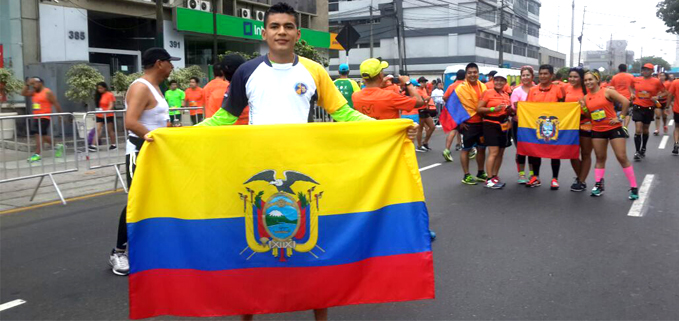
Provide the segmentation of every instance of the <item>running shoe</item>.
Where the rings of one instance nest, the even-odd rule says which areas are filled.
[[[494,179],[490,179],[488,180],[487,180],[484,186],[486,188],[493,188],[495,184],[496,183],[492,180]]]
[[[675,143],[674,146],[673,151],[672,149],[672,154],[675,156],[679,155],[679,143]]]
[[[115,145],[110,145],[109,148],[109,150],[117,150],[117,146]]]
[[[477,180],[472,176],[469,174],[465,174],[465,175],[462,181],[460,181],[464,184],[469,185],[475,185],[477,184]]]
[[[570,190],[574,192],[581,192],[585,190],[586,189],[586,185],[585,184],[580,182],[578,178],[575,178],[574,183],[571,185]]]
[[[634,160],[636,161],[640,161],[641,159],[642,158],[640,153],[639,152],[635,152],[634,156]]]
[[[129,274],[129,262],[128,257],[126,252],[120,252],[113,249],[109,259],[109,263],[112,267],[112,271],[114,274],[124,276]]]
[[[518,182],[517,180],[518,184],[525,184],[529,181],[528,180],[525,175],[519,175]]]
[[[594,187],[591,192],[591,196],[598,197],[602,196],[602,195],[604,192],[604,181],[603,178],[600,182],[596,182]]]
[[[664,126],[663,127],[663,134],[666,135],[667,135],[668,131],[668,126],[666,125]]]
[[[88,148],[89,151],[93,152],[97,152],[98,150],[98,148],[97,147],[93,145],[89,145]]]
[[[641,158],[645,158],[646,149],[644,148],[643,147],[640,151],[640,154]]]
[[[429,151],[432,149],[427,145],[429,144],[423,144],[422,147],[424,149],[427,151]]]
[[[555,178],[554,177],[551,181],[550,185],[550,189],[553,190],[558,190],[560,186],[557,179]]]
[[[639,198],[638,192],[638,188],[634,187],[629,189],[629,197],[627,197],[631,200],[638,200]]]
[[[34,154],[26,160],[28,161],[26,162],[32,163],[37,162],[41,160],[41,156],[38,154]]]
[[[489,178],[486,172],[485,171],[478,175],[476,177],[477,182],[486,182],[488,179]]]
[[[475,147],[473,148],[469,151],[469,159],[474,159],[476,157],[477,153],[477,149]]]
[[[453,160],[452,154],[451,153],[449,149],[445,149],[442,153],[444,158],[447,162],[452,162]]]
[[[430,230],[429,233],[430,233],[430,237],[431,241],[434,241],[436,238],[436,233],[434,231]]]
[[[422,147],[418,147],[414,150],[417,152],[423,153],[428,151]]]
[[[59,158],[63,157],[63,156],[65,149],[64,145],[62,144],[56,144],[55,147],[55,157]]]
[[[536,176],[531,176],[530,180],[527,182],[525,186],[528,187],[536,187],[541,186],[541,183],[538,177]]]
[[[630,137],[629,134],[627,127],[623,126],[622,128],[624,132],[625,136],[625,138],[629,138]]]
[[[461,149],[461,144],[456,144],[455,149],[455,151],[460,151]]]
[[[655,130],[653,133],[654,136],[658,136],[659,134],[659,130]]]
[[[505,183],[503,183],[500,181],[498,176],[496,176],[490,180],[494,184],[489,188],[496,189],[500,189],[504,187],[505,185]]]

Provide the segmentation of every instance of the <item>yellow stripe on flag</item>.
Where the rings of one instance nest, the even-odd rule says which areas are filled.
[[[537,119],[541,116],[553,116],[558,117],[559,121],[560,130],[578,130],[580,123],[580,104],[576,102],[560,103],[528,102],[519,102],[518,107],[519,127],[523,127],[537,129]]]
[[[420,175],[412,142],[405,137],[405,129],[413,123],[409,120],[386,120],[380,121],[345,123],[323,123],[292,125],[162,128],[153,132],[154,143],[145,143],[140,153],[128,201],[128,223],[156,217],[170,217],[182,219],[202,219],[244,217],[244,202],[239,193],[248,196],[243,183],[256,174],[266,170],[275,170],[277,179],[284,179],[283,172],[289,170],[300,172],[314,179],[323,191],[320,216],[371,211],[393,204],[424,201]],[[269,182],[257,181],[247,185],[254,190],[277,191]],[[295,191],[307,191],[315,184],[299,181],[292,186]],[[315,197],[309,202],[315,207]]]

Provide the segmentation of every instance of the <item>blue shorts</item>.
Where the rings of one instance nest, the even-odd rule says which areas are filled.
[[[401,118],[405,118],[410,119],[414,122],[417,123],[419,123],[419,115],[417,114],[413,115],[401,115]]]

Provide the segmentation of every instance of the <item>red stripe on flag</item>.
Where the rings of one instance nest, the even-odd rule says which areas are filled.
[[[517,147],[517,154],[542,158],[557,159],[578,159],[580,156],[579,145],[550,145],[530,143],[522,142],[518,142]]]
[[[165,315],[192,317],[197,316],[203,317],[248,314],[278,313],[323,308],[343,305],[377,303],[427,299],[433,299],[435,294],[432,252],[417,253],[370,258],[359,262],[332,266],[293,268],[260,268],[214,271],[206,271],[182,269],[158,269],[135,273],[129,276],[130,292],[130,318],[137,319]],[[311,255],[306,253],[295,253],[295,255]]]

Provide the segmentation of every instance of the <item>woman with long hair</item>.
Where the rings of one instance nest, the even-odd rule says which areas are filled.
[[[525,66],[520,69],[520,77],[521,85],[515,88],[512,93],[510,98],[512,107],[507,112],[514,117],[512,117],[512,128],[511,130],[514,143],[516,144],[518,133],[518,118],[516,115],[518,102],[527,100],[529,90],[534,86],[533,77],[534,79],[534,69],[530,66]],[[528,181],[527,177],[525,173],[526,155],[520,155],[517,150],[515,162],[516,161],[518,176],[518,184],[526,184]],[[532,163],[528,166],[531,170],[529,177],[533,175],[532,170]]]
[[[577,159],[571,159],[571,164],[576,175],[574,183],[571,186],[571,191],[579,192],[584,191],[587,187],[585,182],[590,170],[592,161],[591,158],[592,148],[593,150],[591,135],[591,131],[592,125],[591,121],[583,111],[581,117],[579,134],[581,158]],[[575,67],[570,69],[568,76],[569,83],[566,87],[566,91],[565,102],[581,102],[587,93],[584,82],[584,69]]]
[[[614,102],[619,103],[622,107],[622,114],[625,115],[628,109],[630,104],[629,100],[614,90],[606,88],[601,88],[599,75],[588,71],[584,77],[586,86],[588,93],[584,98],[584,103],[583,110],[589,117],[592,121],[592,142],[596,156],[595,173],[595,185],[590,195],[598,197],[602,195],[604,191],[604,181],[605,167],[607,156],[607,151],[609,142],[630,184],[629,199],[634,200],[638,199],[638,193],[637,184],[633,167],[627,157],[626,150],[626,135],[622,128],[622,122],[618,117],[615,110]]]
[[[107,131],[110,145],[108,150],[113,150],[117,149],[115,131],[114,129],[115,113],[101,113],[96,115],[96,120],[97,128],[95,137],[88,148],[89,150],[94,152],[98,151],[99,140],[101,137],[103,132],[103,128],[105,125]],[[100,82],[95,86],[97,87],[95,95],[96,111],[108,111],[114,109],[114,105],[116,100],[112,92],[109,91],[108,85],[104,82]]]

